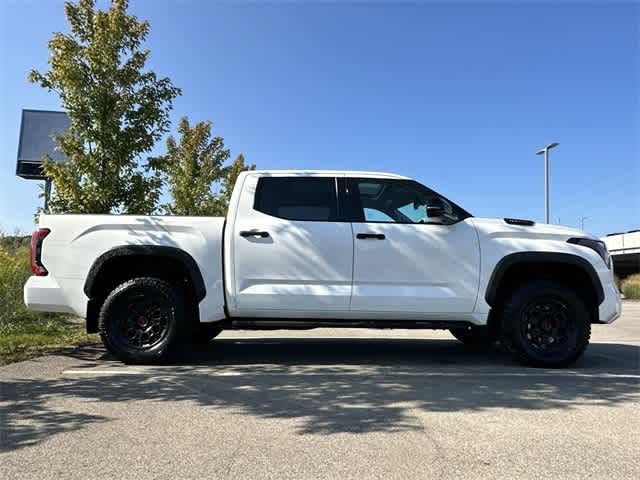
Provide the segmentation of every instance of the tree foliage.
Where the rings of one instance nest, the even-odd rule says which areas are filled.
[[[198,122],[191,126],[188,119],[184,116],[179,122],[177,130],[179,135],[178,142],[172,135],[167,139],[166,146],[167,151],[165,155],[150,159],[150,163],[154,169],[161,171],[172,197],[172,202],[162,206],[167,213],[176,215],[210,216],[225,215],[232,189],[237,177],[243,170],[256,168],[252,166],[246,168],[243,155],[239,155],[230,166],[223,165],[230,157],[229,149],[225,149],[223,137],[213,136],[211,122]]]
[[[45,159],[44,172],[53,180],[54,190],[50,203],[51,210],[57,212],[90,213],[105,213],[116,212],[146,214],[153,213],[158,203],[162,184],[160,175],[140,160],[167,131],[170,123],[169,116],[173,100],[181,93],[168,78],[158,78],[155,72],[144,69],[151,52],[141,47],[149,32],[149,24],[128,13],[128,0],[112,0],[110,8],[103,11],[95,9],[95,0],[80,0],[76,3],[66,2],[65,10],[70,29],[70,33],[55,33],[48,45],[51,54],[48,72],[31,71],[28,80],[58,94],[71,120],[71,128],[59,139],[60,147],[69,159],[67,163],[57,164]]]
[[[231,165],[224,170],[218,197],[218,202],[220,206],[220,211],[219,215],[226,215],[234,185],[240,173],[249,170],[255,170],[255,164],[250,165],[246,165],[244,156],[241,152],[234,160]]]

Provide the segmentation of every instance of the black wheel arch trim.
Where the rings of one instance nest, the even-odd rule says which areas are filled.
[[[589,261],[579,256],[573,254],[557,252],[519,252],[507,255],[500,260],[495,267],[492,273],[486,290],[485,297],[486,303],[492,306],[495,300],[498,289],[505,274],[512,266],[519,264],[551,263],[571,265],[580,268],[588,277],[597,294],[599,306],[604,300],[604,292],[602,284],[594,268]]]
[[[90,299],[95,296],[94,287],[101,270],[108,262],[116,258],[131,256],[145,256],[166,257],[174,259],[178,261],[185,267],[193,286],[197,302],[200,302],[206,295],[206,289],[203,277],[199,267],[191,255],[180,248],[168,246],[144,245],[126,245],[112,248],[98,257],[91,266],[84,285],[84,292]]]

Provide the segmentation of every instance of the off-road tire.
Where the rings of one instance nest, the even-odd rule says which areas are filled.
[[[105,300],[101,307],[98,320],[99,332],[104,345],[116,358],[126,363],[140,363],[145,364],[162,362],[180,337],[184,310],[183,297],[180,290],[164,280],[150,277],[141,277],[128,280],[112,290]]]
[[[536,280],[522,285],[515,290],[506,301],[502,310],[501,327],[501,341],[506,348],[511,351],[519,362],[530,366],[552,368],[566,367],[576,361],[584,352],[589,343],[591,330],[589,311],[585,303],[575,291],[562,283],[550,280]]]

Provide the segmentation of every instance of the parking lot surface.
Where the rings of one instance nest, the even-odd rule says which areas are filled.
[[[99,345],[0,367],[0,479],[194,478],[389,479],[428,478],[640,478],[640,429],[639,388],[640,302],[624,302],[622,318],[610,326],[594,325],[590,349],[575,366],[562,370],[531,369],[514,364],[510,356],[499,349],[472,352],[445,332],[400,330],[357,330],[321,329],[308,331],[226,332],[206,346],[183,351],[171,364],[160,366],[128,366],[112,360]]]

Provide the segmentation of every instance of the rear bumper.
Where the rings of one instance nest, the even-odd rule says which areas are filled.
[[[65,279],[61,282],[49,275],[41,277],[37,276],[31,276],[27,281],[24,287],[23,292],[24,302],[28,309],[38,311],[71,313],[81,317],[86,317],[86,309],[87,299],[82,290],[82,282],[79,280]]]

